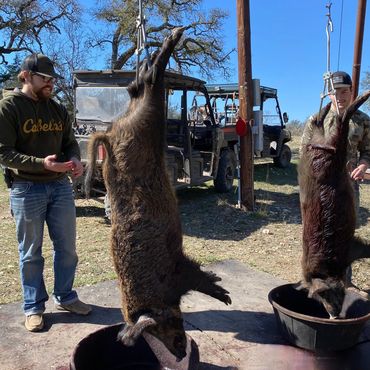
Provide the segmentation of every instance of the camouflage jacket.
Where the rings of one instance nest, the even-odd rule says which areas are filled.
[[[357,110],[353,115],[349,123],[348,146],[348,160],[351,164],[353,169],[355,167],[360,163],[366,163],[370,168],[370,117],[366,114],[359,110]],[[337,113],[332,107],[326,116],[323,123],[324,133],[325,136],[329,136],[335,128],[335,118]],[[301,143],[302,146],[308,144],[312,137],[313,133],[313,117],[311,116],[308,120],[305,125]]]

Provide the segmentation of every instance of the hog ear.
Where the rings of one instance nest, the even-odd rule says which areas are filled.
[[[323,108],[322,108],[320,112],[315,116],[313,121],[314,125],[319,126],[317,127],[322,127],[323,125],[323,121],[329,111],[331,107],[332,102],[330,102]]]
[[[303,280],[293,285],[293,288],[299,291],[304,290],[308,290],[309,287],[307,282]]]
[[[314,278],[316,279],[312,279],[312,282],[310,287],[309,288],[308,297],[311,298],[316,294],[328,289],[329,287],[325,281],[319,278]]]
[[[343,121],[350,118],[353,114],[370,96],[370,90],[369,90],[365,92],[360,96],[355,99],[346,110],[343,117]]]
[[[124,344],[128,346],[133,346],[146,328],[156,325],[158,323],[151,316],[147,315],[141,315],[137,321],[134,325],[130,325],[126,324],[124,328],[119,332],[116,339],[120,341]]]

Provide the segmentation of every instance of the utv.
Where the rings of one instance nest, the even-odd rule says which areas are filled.
[[[285,125],[288,121],[288,117],[287,113],[281,113],[278,97],[276,89],[259,85],[259,80],[253,80],[253,94],[254,106],[259,109],[254,111],[254,123],[252,128],[255,157],[268,157],[272,158],[275,165],[284,168],[290,164],[291,158],[291,150],[287,144],[291,139],[291,132],[287,130]],[[236,121],[238,117],[239,99],[238,83],[218,85],[214,84],[207,84],[207,89],[211,103],[213,113],[217,124],[221,127],[224,132],[224,139],[230,147],[237,142],[237,137],[235,131]],[[274,109],[276,113],[271,113],[270,109]]]
[[[216,123],[204,81],[172,72],[165,72],[166,97],[165,101],[167,142],[166,147],[168,172],[173,185],[176,189],[201,184],[210,180],[214,181],[215,189],[220,192],[226,192],[232,189],[236,164],[235,159],[232,164],[232,171],[228,171],[225,167],[225,159],[232,151],[225,141],[223,129]],[[113,122],[126,112],[130,99],[126,88],[136,77],[136,71],[109,70],[103,71],[85,71],[74,71],[74,109],[75,113],[74,130],[81,149],[82,162],[85,166],[87,159],[87,144],[90,134],[96,131],[107,131]],[[199,95],[199,100],[209,113],[205,120],[192,104],[195,95]],[[94,180],[92,188],[97,193],[105,194],[105,189],[100,172]],[[75,183],[75,189],[84,194],[84,178]],[[100,165],[105,155],[104,148],[100,147],[98,155]]]

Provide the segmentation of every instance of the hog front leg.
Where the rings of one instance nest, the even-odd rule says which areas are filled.
[[[355,236],[352,241],[349,249],[348,260],[348,265],[349,265],[353,262],[359,259],[366,258],[370,258],[370,242],[367,241],[359,237]]]

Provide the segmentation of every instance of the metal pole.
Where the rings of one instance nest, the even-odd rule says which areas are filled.
[[[243,207],[250,211],[254,211],[254,175],[253,160],[254,156],[253,149],[253,138],[250,123],[253,117],[253,102],[252,79],[251,54],[250,16],[249,0],[237,0],[237,19],[238,41],[238,70],[239,92],[239,104],[240,102],[239,113],[240,117],[247,123],[247,130],[246,135],[240,137],[240,177],[241,203]]]
[[[359,88],[360,71],[362,54],[362,49],[364,29],[365,22],[366,6],[366,0],[359,0],[358,3],[357,21],[356,30],[355,40],[354,55],[353,67],[352,72],[352,101],[357,97]]]

